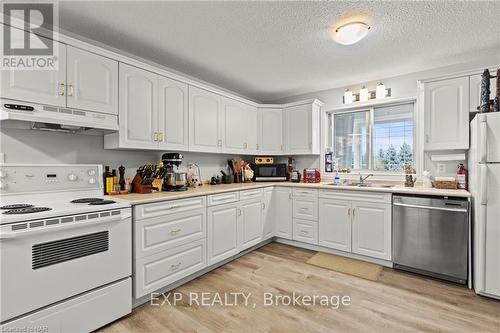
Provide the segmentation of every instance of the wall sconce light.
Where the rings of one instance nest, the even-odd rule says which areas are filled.
[[[360,89],[359,93],[353,93],[351,90],[347,89],[346,90],[343,97],[343,104],[349,104],[357,102],[365,102],[369,101],[373,99],[380,99],[388,97],[391,97],[392,93],[391,88],[385,88],[385,85],[383,83],[379,83],[375,90],[370,91],[364,86]]]
[[[376,99],[386,98],[386,92],[385,85],[383,83],[379,83],[376,88]]]
[[[353,101],[353,95],[352,91],[351,91],[348,89],[347,88],[344,94],[344,104],[351,104]]]
[[[368,90],[364,85],[361,90],[360,88],[359,95],[359,101],[368,101],[369,97],[369,92]]]

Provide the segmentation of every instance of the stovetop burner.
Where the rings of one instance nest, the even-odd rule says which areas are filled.
[[[13,204],[9,205],[1,206],[0,209],[10,210],[14,209],[18,209],[27,208],[33,207],[33,205],[29,204]]]
[[[89,205],[104,205],[116,203],[115,201],[111,200],[102,200],[98,201],[90,202]]]
[[[104,199],[100,198],[83,198],[79,199],[76,199],[71,201],[71,203],[92,203],[104,201]]]
[[[25,208],[11,209],[4,212],[2,213],[5,214],[11,215],[18,214],[25,214],[34,213],[52,210],[51,208],[45,207],[29,207]]]

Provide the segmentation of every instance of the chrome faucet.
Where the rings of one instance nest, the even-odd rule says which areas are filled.
[[[372,176],[374,175],[372,174],[368,174],[368,175],[364,177],[360,174],[362,173],[359,173],[359,182],[360,184],[364,184],[365,180]]]

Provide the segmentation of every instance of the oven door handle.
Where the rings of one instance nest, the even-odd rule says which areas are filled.
[[[121,214],[114,216],[99,218],[94,221],[76,222],[65,224],[60,224],[55,226],[35,228],[30,230],[30,229],[24,231],[12,232],[6,232],[0,231],[0,241],[4,240],[8,240],[49,232],[54,232],[80,228],[85,227],[98,225],[103,224],[115,223],[123,221],[131,217],[131,212],[125,212]]]

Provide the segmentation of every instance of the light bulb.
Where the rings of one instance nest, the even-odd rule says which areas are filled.
[[[348,89],[347,88],[344,94],[344,104],[351,104],[353,101],[353,96],[352,91],[351,91]]]
[[[386,92],[385,85],[383,83],[379,83],[376,88],[376,98],[379,99],[385,98],[386,94]]]
[[[359,95],[359,100],[362,101],[368,101],[369,97],[369,93],[367,88],[364,85],[361,90],[360,88]]]

